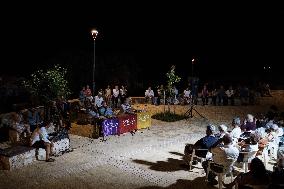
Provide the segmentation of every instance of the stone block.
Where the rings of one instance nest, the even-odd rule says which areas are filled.
[[[2,169],[7,170],[12,170],[23,167],[30,164],[34,161],[35,161],[35,148],[31,147],[23,146],[14,146],[6,149],[2,150],[1,149],[0,158],[0,162]]]
[[[46,150],[42,148],[38,148],[40,149],[36,149],[36,159],[40,161],[45,160],[46,160]]]
[[[55,142],[54,141],[53,153],[57,155],[61,153],[62,152],[64,152],[70,148],[70,142],[69,138],[64,138],[60,140],[59,140]]]
[[[64,139],[59,140],[55,142],[54,141],[53,153],[56,155],[60,155],[61,153],[66,151],[69,150],[70,146],[70,140],[68,138],[64,138]],[[46,150],[42,148],[38,148],[40,149],[36,149],[36,159],[41,161],[42,160],[46,160]]]

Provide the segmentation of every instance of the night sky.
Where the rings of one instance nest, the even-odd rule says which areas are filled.
[[[134,59],[124,64],[136,64],[149,80],[161,80],[161,76],[169,69],[172,64],[176,65],[178,74],[187,78],[191,73],[191,59],[195,57],[196,61],[194,69],[194,74],[201,78],[240,76],[246,78],[251,75],[263,77],[266,72],[263,67],[271,67],[270,75],[280,75],[279,68],[283,61],[283,12],[278,5],[241,5],[209,4],[203,5],[163,3],[159,4],[145,3],[116,3],[108,2],[101,4],[92,1],[92,3],[79,3],[29,4],[25,3],[2,6],[5,11],[1,13],[1,44],[2,48],[1,63],[1,75],[24,75],[52,61],[60,62],[60,57],[69,56],[73,61],[78,55],[80,60],[92,61],[93,51],[93,40],[90,34],[91,28],[96,28],[99,32],[96,42],[96,57],[100,59],[114,53],[123,54],[131,57]],[[107,72],[107,70],[99,70],[99,72]],[[103,69],[103,65],[97,68]],[[86,59],[81,57],[86,55]]]

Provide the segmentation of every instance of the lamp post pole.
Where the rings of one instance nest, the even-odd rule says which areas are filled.
[[[93,29],[91,32],[94,42],[94,57],[93,64],[92,79],[92,83],[93,95],[95,95],[95,42],[98,32],[96,29]]]
[[[195,59],[193,57],[192,60],[191,66],[192,76],[193,79],[193,72],[194,74],[193,69]]]

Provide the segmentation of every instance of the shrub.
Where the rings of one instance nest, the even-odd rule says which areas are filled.
[[[185,119],[188,118],[184,115],[181,115],[173,113],[169,111],[165,111],[167,112],[158,113],[153,115],[152,118],[155,119],[168,122],[173,122]]]
[[[67,71],[66,69],[59,66],[60,65],[55,65],[54,67],[46,70],[39,70],[32,74],[31,73],[30,79],[24,81],[23,84],[28,90],[31,94],[33,98],[34,99],[38,99],[42,104],[46,104],[57,99],[58,97],[62,97],[67,98],[70,93],[68,85],[68,81],[65,78]]]

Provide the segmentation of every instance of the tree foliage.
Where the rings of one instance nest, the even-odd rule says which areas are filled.
[[[30,79],[24,81],[24,86],[28,89],[31,94],[33,98],[35,98],[39,100],[39,102],[44,104],[57,99],[58,97],[62,97],[66,98],[70,95],[70,91],[68,86],[68,82],[65,78],[67,73],[67,69],[63,68],[58,65],[53,66],[55,67],[45,70],[39,70],[35,72],[30,75]]]
[[[177,76],[175,72],[175,65],[172,65],[169,72],[166,73],[167,81],[167,91],[170,97],[174,96],[173,85],[179,82],[180,82],[181,78],[182,77]]]

